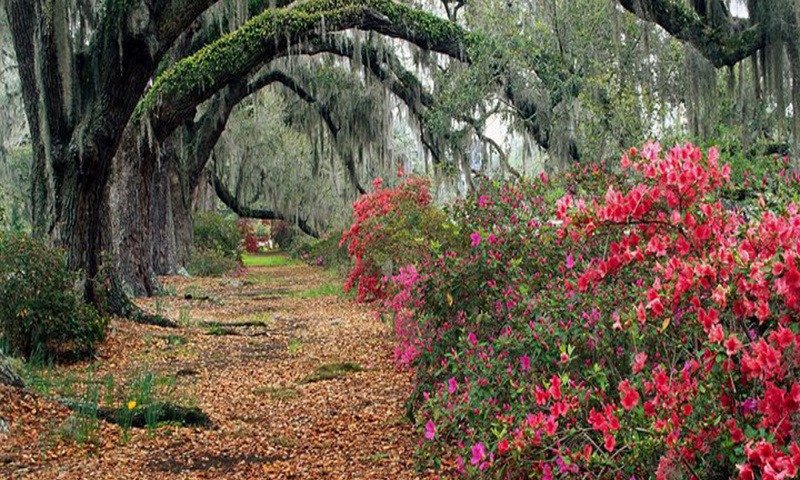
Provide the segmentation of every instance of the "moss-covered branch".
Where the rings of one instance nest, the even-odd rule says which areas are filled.
[[[165,138],[185,118],[190,117],[197,105],[228,84],[287,51],[291,46],[310,39],[319,38],[331,32],[354,28],[376,31],[385,35],[406,39],[426,49],[465,59],[471,42],[475,41],[473,36],[456,25],[425,12],[388,0],[310,0],[295,7],[269,10],[255,17],[237,30],[180,62],[160,76],[137,108],[134,118],[140,120],[146,116],[158,119],[155,131],[159,138]]]
[[[738,25],[744,21],[728,17],[728,25],[712,25],[682,0],[616,0],[623,8],[644,20],[656,23],[672,36],[691,45],[717,67],[731,66],[753,55],[766,45],[766,36],[762,25]]]
[[[235,213],[243,218],[274,220],[282,220],[297,224],[298,228],[308,235],[315,238],[319,238],[319,233],[307,223],[305,219],[285,215],[280,212],[266,209],[256,209],[241,204],[234,194],[230,192],[216,173],[212,174],[212,182],[218,198],[229,208]]]

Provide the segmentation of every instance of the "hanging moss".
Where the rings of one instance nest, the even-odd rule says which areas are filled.
[[[476,39],[458,26],[423,11],[387,0],[311,0],[291,8],[269,10],[255,17],[238,29],[180,62],[159,76],[153,86],[134,112],[135,121],[158,105],[159,99],[174,95],[205,97],[228,79],[243,75],[255,66],[301,39],[320,35],[332,31],[360,26],[369,18],[380,18],[381,22],[367,21],[367,27],[382,30],[391,35],[402,35],[424,47],[463,57]]]

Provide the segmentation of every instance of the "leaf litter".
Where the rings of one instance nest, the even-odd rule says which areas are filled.
[[[162,279],[169,296],[141,300],[141,306],[179,321],[181,328],[171,330],[113,320],[108,339],[93,362],[52,368],[51,377],[84,379],[88,385],[96,379],[111,378],[120,386],[145,371],[168,381],[172,401],[190,407],[196,406],[210,416],[214,428],[188,428],[167,424],[154,429],[131,429],[125,435],[121,427],[100,421],[85,427],[67,408],[38,393],[0,387],[0,478],[23,479],[193,479],[437,479],[439,474],[416,471],[413,457],[418,436],[404,419],[404,402],[411,390],[410,373],[397,370],[392,359],[392,328],[376,320],[373,312],[339,295],[327,295],[319,286],[332,284],[331,274],[314,267],[294,264],[248,268],[247,282],[233,282],[228,279],[171,277]],[[214,302],[194,299],[214,298]]]

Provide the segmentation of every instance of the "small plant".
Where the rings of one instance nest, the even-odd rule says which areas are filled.
[[[213,325],[207,330],[207,334],[213,336],[233,336],[239,334],[235,330],[231,328],[227,328],[220,325]]]
[[[70,439],[80,444],[84,444],[97,445],[99,441],[98,433],[99,427],[99,421],[98,417],[99,407],[99,389],[95,386],[91,386],[80,402],[77,402],[73,409],[73,412],[60,427],[59,432],[62,437]]]
[[[168,345],[179,346],[186,345],[187,341],[186,337],[178,335],[172,334],[171,334],[166,337],[166,341]]]
[[[190,313],[192,308],[189,306],[181,306],[179,310],[178,324],[185,327],[193,325],[193,320]]]
[[[316,369],[315,371],[304,378],[300,383],[311,383],[315,382],[342,378],[353,372],[360,372],[365,370],[360,364],[353,362],[339,362],[335,363],[325,364]]]
[[[287,347],[288,352],[290,355],[294,355],[298,353],[302,350],[302,343],[299,339],[291,338],[293,339],[289,339]]]

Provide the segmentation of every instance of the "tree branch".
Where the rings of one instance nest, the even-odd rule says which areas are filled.
[[[423,48],[463,59],[472,36],[461,28],[447,21],[391,0],[310,0],[295,7],[267,11],[257,16],[230,35],[212,44],[180,62],[160,76],[137,108],[134,118],[139,119],[145,115],[159,120],[156,135],[164,139],[184,118],[188,118],[195,107],[226,85],[270,61],[302,41],[323,37],[323,30],[330,32],[358,28],[408,40]]]
[[[229,208],[235,213],[241,217],[245,218],[275,220],[281,220],[295,222],[302,231],[308,235],[315,238],[319,238],[319,234],[313,227],[309,226],[305,220],[301,218],[292,216],[287,216],[279,212],[271,210],[254,209],[240,204],[238,200],[224,185],[218,174],[215,171],[211,176],[212,182],[216,193],[219,199]]]
[[[731,66],[752,55],[766,46],[766,38],[764,27],[759,24],[751,24],[743,19],[728,18],[727,25],[711,25],[706,18],[702,18],[682,0],[617,0],[622,7],[645,21],[656,23],[672,36],[691,45],[716,67]]]

